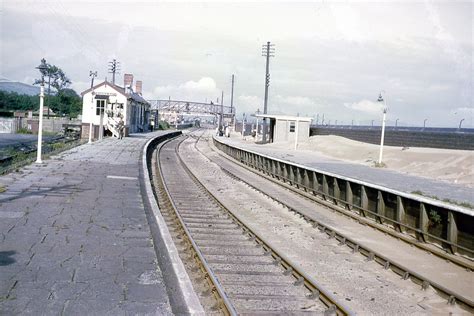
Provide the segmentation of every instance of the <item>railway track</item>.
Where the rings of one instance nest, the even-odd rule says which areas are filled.
[[[338,241],[340,245],[345,245],[351,249],[354,253],[358,253],[364,256],[370,261],[374,261],[381,265],[384,269],[389,269],[400,276],[405,280],[409,279],[420,286],[424,290],[430,287],[434,289],[440,296],[445,298],[449,304],[459,303],[466,309],[472,311],[474,307],[474,302],[467,297],[462,293],[456,292],[422,276],[409,267],[398,264],[388,259],[384,254],[362,245],[355,240],[342,233],[333,227],[317,220],[308,213],[294,205],[289,204],[284,197],[280,197],[276,194],[266,191],[264,182],[273,179],[268,179],[243,165],[237,163],[220,152],[211,147],[212,151],[216,152],[221,159],[210,157],[203,152],[196,146],[202,135],[193,137],[197,140],[194,145],[196,150],[200,152],[211,161],[218,164],[222,171],[234,179],[238,181],[242,182],[252,189],[264,195],[285,207],[290,211],[298,215],[320,231],[327,234],[329,238],[334,238]],[[243,167],[259,177],[248,180],[237,170]],[[466,270],[471,270],[471,266],[463,266]],[[308,198],[302,195],[306,199]]]
[[[162,212],[173,212],[178,220],[198,263],[212,287],[212,292],[218,301],[223,312],[230,315],[263,313],[298,314],[335,314],[340,315],[353,314],[350,310],[339,302],[313,279],[297,268],[288,258],[274,250],[272,246],[256,233],[252,231],[239,220],[238,216],[227,209],[202,185],[186,166],[179,156],[179,145],[186,138],[182,137],[170,141],[160,147],[158,168],[169,203],[161,204]]]

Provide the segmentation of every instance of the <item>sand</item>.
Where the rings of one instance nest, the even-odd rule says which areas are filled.
[[[384,146],[384,151],[383,158],[384,168],[405,174],[414,175],[431,179],[444,181],[449,183],[462,185],[470,188],[474,188],[474,151],[427,148]],[[352,140],[343,137],[331,135],[325,136],[320,135],[311,137],[308,142],[299,144],[298,151],[311,151],[318,156],[322,156],[332,159],[370,166],[375,168],[375,164],[378,160],[380,146]],[[294,142],[283,142],[282,143],[266,144],[271,148],[286,149],[294,151]],[[254,142],[253,138],[247,137],[247,142]],[[239,134],[234,134],[233,137],[243,139]]]

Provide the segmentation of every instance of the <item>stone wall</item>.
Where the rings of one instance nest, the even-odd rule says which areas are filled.
[[[424,147],[450,149],[474,150],[474,133],[457,131],[430,131],[429,129],[416,131],[410,130],[385,129],[385,133],[384,144],[390,146],[413,147]],[[381,128],[358,128],[316,127],[312,127],[310,131],[310,136],[319,135],[333,135],[340,136],[354,140],[374,144],[380,144]]]

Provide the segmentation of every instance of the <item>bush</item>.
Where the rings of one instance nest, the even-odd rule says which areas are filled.
[[[32,132],[26,128],[19,128],[16,133],[19,134],[32,134]]]
[[[165,121],[160,121],[159,124],[159,129],[162,130],[169,129],[170,127],[169,123]]]

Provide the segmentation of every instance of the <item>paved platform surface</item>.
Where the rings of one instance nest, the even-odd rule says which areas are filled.
[[[376,168],[329,158],[318,153],[306,150],[286,150],[273,148],[267,145],[260,145],[253,142],[235,138],[218,137],[219,140],[230,145],[236,146],[269,156],[328,172],[382,186],[407,193],[411,193],[415,191],[419,191],[428,196],[436,196],[439,200],[448,199],[460,202],[467,202],[474,206],[474,193],[472,189],[467,187],[410,175],[404,174],[389,170],[380,168]]]
[[[31,314],[101,315],[146,314],[171,315],[169,299],[157,261],[141,195],[139,180],[139,160],[142,154],[142,148],[147,140],[158,133],[134,135],[122,140],[108,139],[89,145],[80,146],[47,160],[41,165],[33,164],[9,175],[0,177],[0,185],[7,188],[0,196],[0,315]]]

